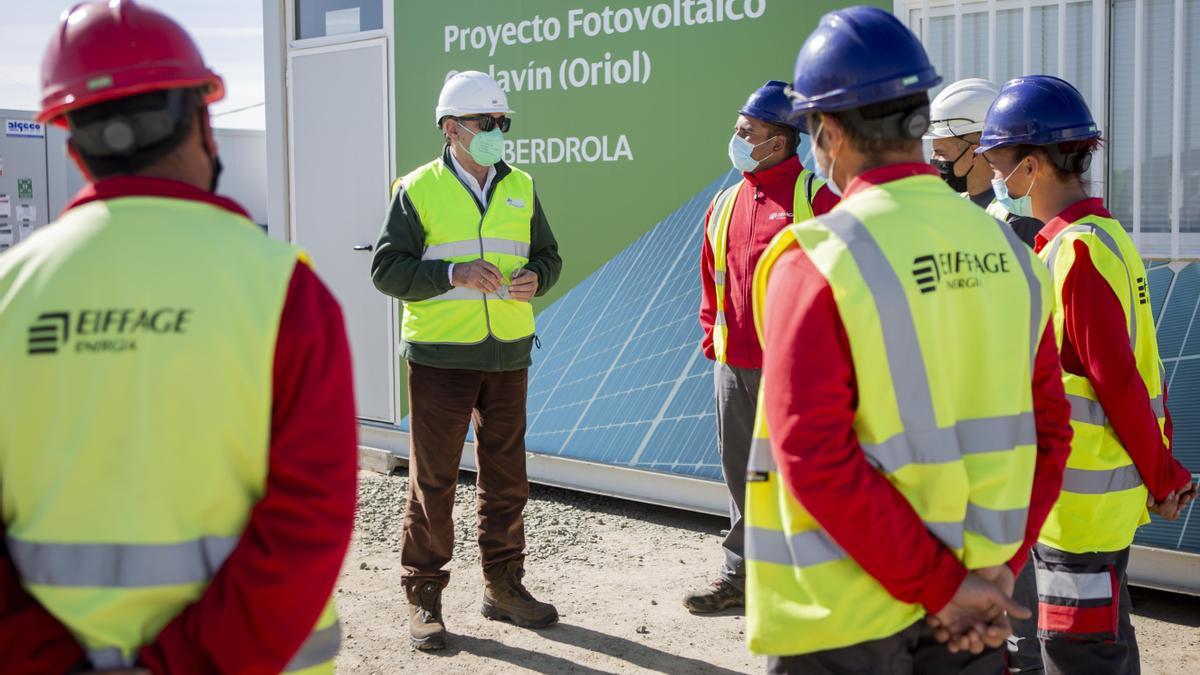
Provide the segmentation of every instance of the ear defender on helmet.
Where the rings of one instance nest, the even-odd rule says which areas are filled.
[[[923,103],[913,102],[896,110],[879,115],[875,114],[878,108],[885,105],[890,107],[895,103],[876,104],[844,111],[840,115],[854,130],[861,137],[877,140],[921,140],[930,126],[930,108],[927,97],[921,93],[916,98],[924,98]]]
[[[197,90],[175,89],[161,92],[151,92],[134,97],[101,103],[90,107],[67,113],[72,142],[84,153],[95,158],[127,157],[185,133],[202,99]]]
[[[1087,172],[1090,167],[1093,156],[1093,150],[1089,147],[1064,150],[1062,146],[1067,144],[1054,144],[1043,146],[1051,160],[1058,168],[1069,173],[1080,174]]]

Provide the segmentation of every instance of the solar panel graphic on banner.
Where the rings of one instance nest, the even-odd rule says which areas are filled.
[[[1200,296],[1200,263],[1169,263],[1156,261],[1147,263],[1151,301],[1157,323],[1160,353],[1168,379],[1168,404],[1173,424],[1174,455],[1197,476],[1200,472],[1200,325],[1195,322]],[[1200,554],[1200,514],[1193,503],[1179,520],[1170,522],[1154,516],[1151,523],[1138,530],[1134,543]]]
[[[530,451],[636,468],[721,480],[721,470],[715,444],[715,415],[713,411],[712,365],[700,352],[698,268],[704,214],[715,192],[741,177],[731,171],[719,178],[537,317],[543,349],[535,353],[535,364],[530,376],[527,444]]]

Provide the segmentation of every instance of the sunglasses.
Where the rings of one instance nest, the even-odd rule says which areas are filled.
[[[476,116],[467,116],[454,118],[462,122],[469,121],[477,123],[480,131],[485,132],[491,131],[498,126],[502,133],[507,133],[511,126],[511,118],[506,116],[498,118],[493,117],[489,115],[480,115]]]

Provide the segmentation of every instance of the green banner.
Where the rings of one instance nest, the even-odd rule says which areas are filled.
[[[437,156],[443,141],[433,116],[442,81],[455,71],[480,70],[492,74],[508,93],[514,123],[506,138],[506,159],[531,173],[564,258],[563,276],[556,288],[536,305],[540,309],[579,282],[730,167],[725,151],[739,107],[750,93],[769,79],[790,80],[797,50],[823,13],[851,3],[813,0],[702,0],[583,2],[532,0],[513,2],[467,0],[448,3],[395,3],[397,162],[401,175]],[[696,223],[697,239],[678,243],[698,250],[702,224]]]

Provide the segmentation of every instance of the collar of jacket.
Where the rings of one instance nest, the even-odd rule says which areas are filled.
[[[86,185],[63,210],[64,212],[87,203],[124,197],[156,197],[187,200],[208,203],[249,219],[250,217],[243,207],[233,200],[179,181],[167,179],[142,176],[115,176]]]
[[[995,196],[994,190],[989,186],[987,189],[977,194],[970,195],[969,197],[972,202],[981,208],[987,209],[994,200]]]
[[[790,187],[794,185],[797,177],[803,168],[797,155],[793,155],[778,164],[769,168],[750,173],[743,173],[745,180],[756,187],[774,186],[785,184]]]
[[[1103,218],[1112,219],[1112,215],[1104,206],[1103,198],[1086,198],[1069,206],[1056,216],[1048,221],[1035,237],[1035,250],[1039,251],[1050,241],[1068,226],[1087,216],[1098,216]]]
[[[938,176],[937,169],[926,163],[910,162],[912,163],[898,163],[872,168],[855,177],[843,190],[842,201],[846,200],[854,194],[875,185],[879,185],[915,176],[927,175]]]
[[[493,186],[510,173],[512,170],[502,158],[495,166],[496,174],[492,184]],[[453,162],[450,156],[451,150],[448,142],[443,147],[442,160],[445,165],[453,171]]]

